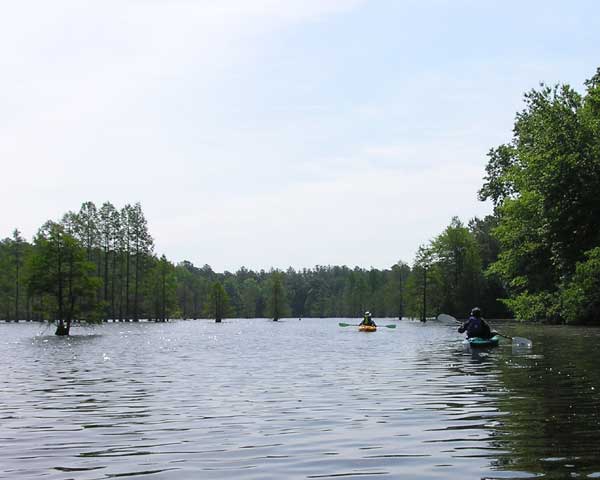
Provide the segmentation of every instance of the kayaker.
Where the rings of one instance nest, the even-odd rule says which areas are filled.
[[[465,323],[459,327],[458,332],[462,333],[465,332],[467,333],[467,338],[477,337],[487,339],[491,338],[492,334],[491,330],[489,326],[482,317],[481,311],[479,307],[474,307],[471,312],[469,319]]]
[[[376,323],[372,320],[372,316],[370,312],[368,311],[366,311],[363,318],[362,322],[358,325],[364,325],[376,327]]]

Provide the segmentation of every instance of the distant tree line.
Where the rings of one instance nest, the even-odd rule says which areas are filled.
[[[456,216],[438,236],[420,248],[411,266],[401,260],[387,269],[319,265],[311,269],[254,271],[242,267],[236,272],[216,273],[207,265],[199,267],[186,260],[174,266],[164,255],[158,258],[140,203],[117,209],[108,201],[98,208],[91,202],[84,203],[78,212],[67,212],[60,221],[46,221],[29,244],[16,229],[10,237],[0,241],[0,319],[54,320],[58,334],[68,334],[72,321],[123,321],[212,318],[219,321],[227,317],[267,317],[276,320],[285,317],[359,317],[367,308],[376,317],[409,317],[425,319],[443,312],[459,317],[464,317],[477,304],[488,318],[515,316],[521,320],[600,324],[600,74],[600,69],[586,84],[586,94],[580,95],[567,85],[536,89],[525,94],[525,108],[517,114],[512,142],[491,150],[479,199],[492,201],[495,210],[489,217],[471,219],[466,225]]]
[[[176,265],[154,254],[154,243],[140,204],[126,205],[119,210],[107,201],[99,209],[93,202],[85,202],[77,212],[68,212],[58,221],[46,221],[29,244],[16,229],[11,237],[0,241],[0,317],[9,320],[51,320],[57,323],[57,334],[68,334],[73,322],[125,321],[212,318],[219,321],[227,317],[267,317],[276,320],[286,317],[359,317],[367,309],[377,317],[426,317],[445,311],[462,317],[475,302],[487,308],[488,315],[506,315],[506,310],[497,300],[501,286],[483,274],[483,268],[496,258],[497,244],[490,235],[490,220],[474,220],[466,227],[456,217],[447,229],[425,249],[412,267],[402,261],[385,270],[340,266],[317,266],[311,269],[254,271],[242,267],[236,272],[215,273],[208,264],[199,268],[187,260]]]

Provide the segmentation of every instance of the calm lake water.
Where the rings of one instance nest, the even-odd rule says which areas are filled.
[[[39,324],[0,324],[0,479],[104,479],[108,478],[281,480],[349,477],[360,479],[596,478],[600,476],[600,330],[562,327],[504,326],[503,332],[529,337],[535,342],[532,350],[516,350],[508,342],[494,350],[474,353],[465,348],[454,326],[378,319],[378,324],[395,323],[396,329],[381,328],[375,333],[360,333],[353,327],[339,328],[337,319],[297,319],[275,322],[260,320],[227,320],[222,325],[207,321],[180,321],[163,324],[107,324],[92,328],[75,328],[73,338],[55,338],[51,329]]]

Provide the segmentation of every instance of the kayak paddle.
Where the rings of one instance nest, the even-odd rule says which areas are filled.
[[[337,324],[341,327],[356,326],[360,326],[360,324],[353,324],[343,323],[339,323]],[[396,328],[396,324],[390,324],[386,325],[377,325],[377,327],[395,328]]]
[[[532,341],[526,338],[522,337],[514,337],[508,336],[496,331],[492,331],[492,333],[496,333],[495,334],[508,339],[512,340],[514,346],[520,347],[531,348],[532,348]]]
[[[523,337],[514,337],[503,334],[494,330],[491,332],[505,338],[512,340],[514,346],[522,347],[531,348],[533,344],[531,340]],[[463,323],[451,315],[441,313],[443,314],[438,315],[438,320],[445,321],[454,321],[459,323]]]
[[[443,322],[450,323],[454,322],[458,322],[460,323],[461,322],[454,317],[450,315],[442,313],[437,316],[437,320]]]

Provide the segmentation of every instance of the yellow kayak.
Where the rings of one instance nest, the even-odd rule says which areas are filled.
[[[377,328],[376,326],[366,325],[359,325],[358,330],[362,332],[374,332],[378,329]]]

